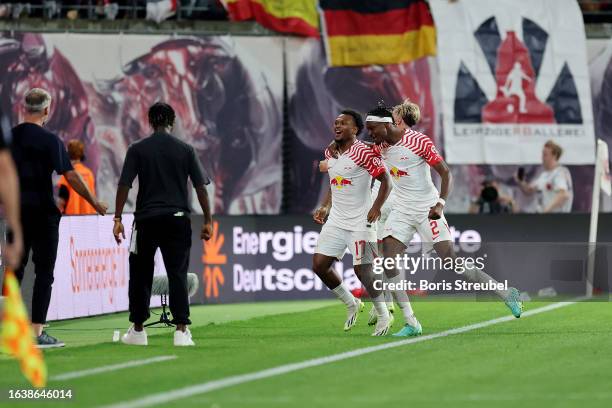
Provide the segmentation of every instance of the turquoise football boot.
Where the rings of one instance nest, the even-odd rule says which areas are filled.
[[[523,304],[520,298],[520,293],[515,287],[510,287],[508,296],[504,301],[506,305],[511,311],[514,317],[520,318],[523,311]]]
[[[417,327],[406,324],[404,326],[400,331],[392,335],[392,336],[397,337],[413,337],[418,336],[422,334],[422,328],[421,324],[417,320],[417,325],[415,326]]]

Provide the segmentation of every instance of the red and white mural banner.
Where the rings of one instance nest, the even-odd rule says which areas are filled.
[[[493,164],[531,164],[540,162],[541,147],[548,140],[554,140],[566,149],[561,161],[567,164],[592,164],[594,160],[594,132],[584,27],[580,10],[575,0],[499,0],[494,2],[487,0],[452,2],[445,0],[431,0],[431,4],[438,35],[439,59],[446,158],[452,163]]]

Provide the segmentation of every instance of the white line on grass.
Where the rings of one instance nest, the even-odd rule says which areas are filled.
[[[133,408],[148,407],[169,402],[175,402],[176,400],[206,393],[224,388],[293,372],[309,368],[323,365],[384,350],[390,349],[443,337],[467,332],[516,319],[512,316],[503,317],[432,334],[358,349],[333,355],[275,367],[250,373],[223,378],[174,390],[151,395],[124,402],[108,405],[103,408]],[[573,301],[556,303],[522,313],[523,317],[539,314],[574,304],[584,298],[580,298]]]
[[[161,356],[140,360],[133,360],[122,363],[83,370],[65,373],[51,377],[51,381],[63,381],[72,379],[85,377],[98,374],[146,365],[166,361],[173,360],[178,357],[174,355],[170,355],[166,356]]]

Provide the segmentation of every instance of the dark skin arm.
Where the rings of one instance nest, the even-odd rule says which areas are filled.
[[[450,187],[452,182],[452,176],[450,170],[448,166],[444,161],[441,161],[433,166],[432,166],[436,172],[440,175],[441,179],[440,198],[446,201],[450,191]],[[442,212],[444,207],[441,203],[437,203],[435,206],[431,207],[429,213],[428,218],[434,220],[441,218]]]
[[[368,213],[367,220],[371,223],[376,222],[380,218],[381,214],[381,209],[389,194],[392,188],[389,175],[386,171],[377,176],[376,178],[381,184],[377,197],[374,202],[371,209]]]
[[[325,198],[319,207],[315,212],[313,216],[314,221],[319,224],[324,224],[329,212],[331,205],[332,200],[331,195],[331,187],[328,187]]]
[[[200,238],[207,241],[209,240],[212,234],[212,220],[209,203],[208,195],[205,186],[200,186],[195,188],[197,196],[199,202],[204,215],[204,223],[201,231]]]
[[[119,185],[117,191],[115,205],[115,216],[114,221],[113,234],[117,243],[120,244],[125,237],[124,227],[121,221],[121,217],[125,204],[127,200],[130,188],[123,185]]]

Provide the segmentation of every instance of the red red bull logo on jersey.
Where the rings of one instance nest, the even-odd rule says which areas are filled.
[[[352,185],[352,181],[341,176],[337,176],[333,178],[331,178],[330,183],[331,186],[335,186],[337,189],[341,189],[345,186],[350,185]]]
[[[390,169],[390,173],[393,178],[398,179],[403,176],[407,176],[408,174],[408,172],[401,170],[394,166]]]

